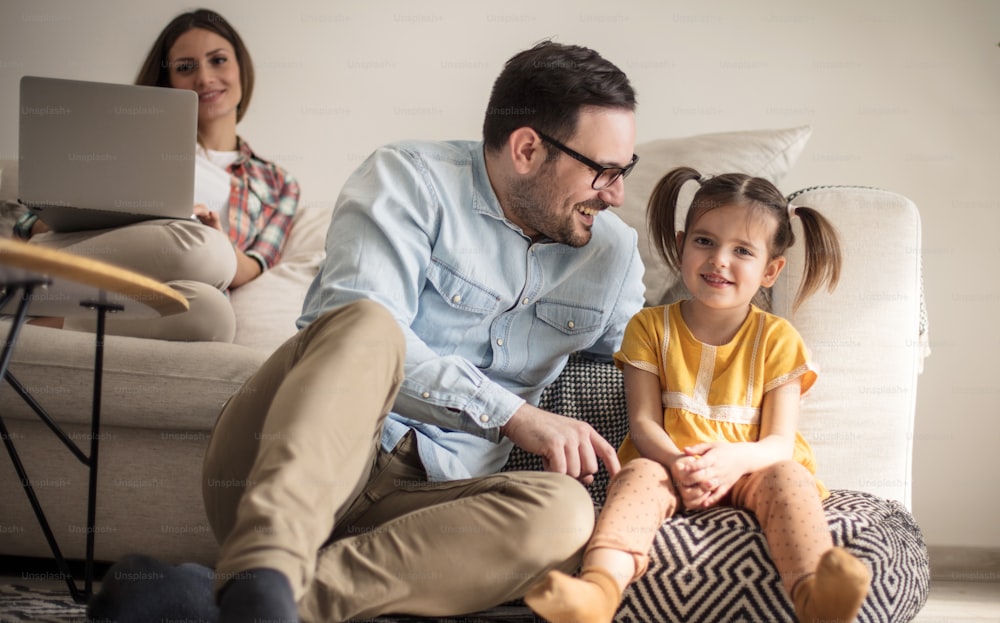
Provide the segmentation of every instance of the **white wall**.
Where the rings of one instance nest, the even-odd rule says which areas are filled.
[[[930,544],[1000,547],[1000,503],[995,476],[1000,470],[1000,379],[995,353],[1000,349],[997,264],[1000,209],[996,179],[1000,174],[1000,5],[992,0],[843,0],[837,3],[636,1],[600,2],[513,0],[488,5],[460,0],[335,2],[288,0],[278,3],[208,0],[204,4],[223,13],[244,36],[258,68],[257,91],[240,131],[259,152],[282,163],[299,177],[307,203],[331,204],[344,178],[377,144],[400,138],[477,138],[492,80],[510,55],[546,36],[594,47],[629,73],[640,97],[638,141],[713,131],[812,125],[815,132],[800,161],[781,185],[787,191],[818,184],[868,184],[904,193],[916,202],[923,213],[925,274],[933,353],[920,380],[915,448],[914,512]],[[5,0],[0,7],[0,160],[17,156],[17,81],[24,73],[130,83],[154,36],[169,19],[192,4],[163,0],[148,8],[133,0]]]

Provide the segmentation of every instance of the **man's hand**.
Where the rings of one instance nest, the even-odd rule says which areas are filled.
[[[525,403],[501,429],[502,434],[523,450],[542,457],[543,467],[546,471],[566,474],[577,479],[585,485],[591,483],[600,467],[599,461],[604,464],[611,477],[620,470],[616,449],[602,437],[586,422],[548,412]]]

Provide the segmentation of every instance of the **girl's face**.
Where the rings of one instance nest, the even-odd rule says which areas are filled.
[[[226,39],[211,31],[199,28],[194,28],[179,36],[167,54],[171,87],[191,90],[197,92],[199,103],[198,121],[200,128],[204,123],[230,117],[235,121],[238,105],[242,98],[240,79],[240,70],[233,47]]]
[[[772,217],[757,218],[742,205],[733,204],[706,211],[692,223],[690,231],[677,233],[682,244],[681,261],[681,277],[695,299],[708,307],[716,309],[732,309],[746,307],[761,286],[771,287],[786,262],[784,257],[770,258],[769,247],[777,224]]]

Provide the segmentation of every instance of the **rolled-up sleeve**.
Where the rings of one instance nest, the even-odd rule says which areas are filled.
[[[300,191],[297,181],[289,174],[276,170],[271,173],[276,178],[274,186],[277,190],[268,199],[267,204],[262,206],[262,211],[259,231],[244,251],[244,253],[258,262],[263,271],[273,267],[279,260],[292,224],[298,206]]]

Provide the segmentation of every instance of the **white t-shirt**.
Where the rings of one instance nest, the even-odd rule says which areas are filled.
[[[240,154],[236,151],[221,151],[207,150],[199,145],[196,150],[195,167],[195,183],[194,204],[204,204],[209,210],[218,214],[223,228],[227,230],[228,221],[227,212],[231,190],[231,182],[227,167],[235,161]]]

